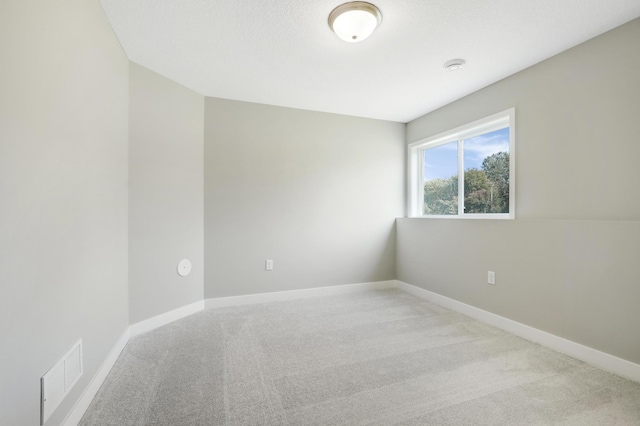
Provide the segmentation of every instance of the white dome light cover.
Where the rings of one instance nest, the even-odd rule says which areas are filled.
[[[356,1],[343,4],[335,8],[329,15],[329,27],[343,40],[349,42],[359,42],[369,37],[382,21],[382,15],[379,9],[375,5],[365,2]]]

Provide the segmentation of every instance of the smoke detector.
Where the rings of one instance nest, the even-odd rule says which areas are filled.
[[[448,71],[455,71],[461,69],[466,63],[467,62],[463,59],[455,59],[448,61],[444,64],[444,68]]]

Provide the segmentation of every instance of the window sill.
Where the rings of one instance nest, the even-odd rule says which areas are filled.
[[[493,220],[514,220],[516,215],[506,214],[469,214],[464,216],[454,215],[435,215],[413,216],[407,217],[410,219],[443,219],[466,220],[476,220],[480,219]]]

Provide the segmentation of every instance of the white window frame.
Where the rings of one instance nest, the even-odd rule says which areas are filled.
[[[431,137],[414,142],[408,145],[408,189],[408,204],[407,211],[409,217],[424,218],[453,219],[515,219],[515,108],[506,110]],[[464,140],[500,129],[509,126],[509,213],[464,213]],[[458,141],[458,215],[422,215],[424,201],[423,150]]]

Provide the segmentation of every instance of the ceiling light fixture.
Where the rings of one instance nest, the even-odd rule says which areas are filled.
[[[448,61],[444,64],[444,68],[448,71],[454,71],[458,70],[463,67],[466,63],[467,62],[463,59],[455,59]]]
[[[348,42],[359,42],[369,37],[382,21],[382,15],[379,9],[374,5],[366,2],[356,1],[343,4],[335,8],[329,15],[329,26],[336,34],[341,39]]]

